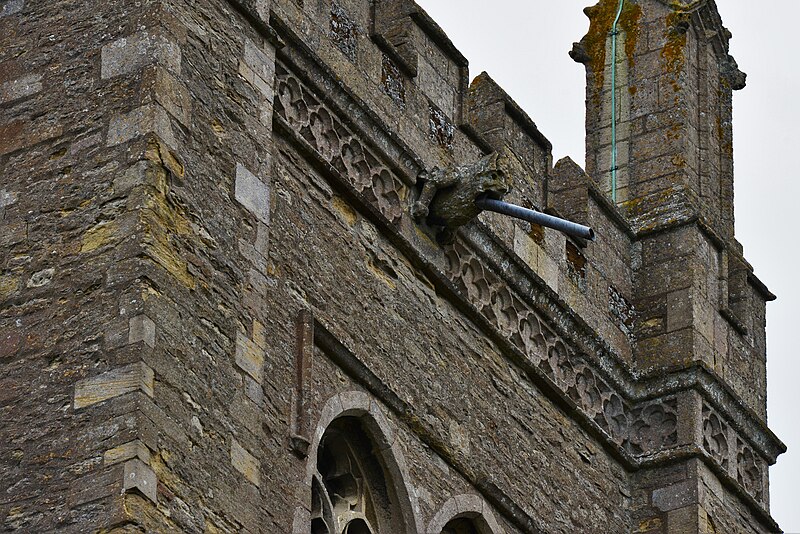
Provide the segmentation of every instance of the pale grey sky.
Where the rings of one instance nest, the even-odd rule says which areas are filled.
[[[797,22],[800,18],[800,2],[789,0],[754,2],[750,0],[716,0],[724,22],[732,32],[731,52],[748,76],[746,88],[734,93],[734,130],[736,234],[757,274],[779,298],[768,306],[768,397],[769,426],[790,448],[770,470],[772,515],[787,533],[800,533],[800,493],[796,485],[800,480],[800,425],[796,424],[800,368],[794,352],[794,322],[800,315],[800,284],[796,282],[800,245],[793,229],[800,227],[800,182],[796,162],[797,141],[790,135],[800,122],[800,71],[796,54]],[[572,44],[584,35],[589,24],[581,9],[596,2],[587,0],[417,0],[442,27],[469,61],[472,78],[485,69],[528,113],[552,143],[555,161],[566,155],[584,165],[584,68],[567,57]]]

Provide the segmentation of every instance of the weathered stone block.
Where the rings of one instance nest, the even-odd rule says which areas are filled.
[[[182,124],[187,127],[191,126],[192,106],[192,99],[184,85],[168,71],[162,68],[157,68],[154,73],[155,79],[154,87],[156,100],[163,106],[165,110],[178,120]]]
[[[162,106],[154,104],[147,104],[126,114],[113,117],[110,122],[107,137],[107,146],[114,146],[145,135],[149,133],[155,133],[169,145],[174,148],[177,144],[173,133],[169,116]]]
[[[237,334],[236,345],[235,360],[237,365],[258,383],[263,383],[264,348],[255,341],[249,338],[244,334],[240,332]]]
[[[150,460],[150,451],[141,440],[134,440],[108,450],[104,453],[103,458],[104,465],[113,465],[117,463],[136,458],[149,466]]]
[[[63,127],[59,124],[54,124],[37,119],[36,121],[19,120],[6,122],[0,126],[0,155],[8,154],[18,150],[27,148],[42,142],[59,137],[63,131]]]
[[[7,103],[36,94],[42,90],[42,74],[30,74],[23,77],[3,83],[0,87],[0,103]]]
[[[95,472],[76,479],[70,485],[66,503],[71,507],[75,507],[88,502],[96,501],[103,498],[111,496],[118,496],[123,486],[123,468],[119,466],[115,466],[110,468]]]
[[[679,509],[691,504],[697,503],[698,492],[697,491],[697,482],[693,480],[687,480],[687,481],[672,485],[667,487],[654,490],[652,496],[653,505],[658,509],[663,512]]]
[[[145,32],[141,32],[115,41],[104,46],[101,51],[101,78],[105,79],[137,71],[146,65],[154,63],[160,64],[176,73],[180,73],[181,51],[177,44],[171,42],[162,36]]]
[[[141,391],[151,397],[153,396],[154,375],[152,369],[142,362],[139,362],[92,377],[80,381],[75,386],[73,405],[76,410],[134,391]]]
[[[274,92],[273,88],[275,73],[275,68],[274,51],[270,47],[269,54],[261,49],[256,43],[246,38],[245,41],[243,57],[239,64],[239,71],[242,76],[261,92],[268,102],[274,103]]]
[[[0,8],[0,18],[7,16],[13,15],[21,12],[24,6],[24,0],[7,0]]]
[[[135,458],[124,463],[124,477],[123,488],[126,492],[133,489],[139,490],[144,495],[153,502],[157,503],[157,487],[158,483],[156,475],[152,468],[139,459]]]
[[[270,218],[270,189],[261,179],[257,177],[241,164],[237,164],[236,168],[235,183],[235,197],[238,202],[265,224],[269,224]]]
[[[152,348],[155,346],[155,340],[156,328],[154,323],[150,318],[145,315],[139,315],[129,320],[129,335],[128,339],[129,343],[134,343],[142,341],[148,346]]]
[[[26,285],[27,287],[31,288],[35,288],[45,286],[50,284],[55,274],[55,268],[48,268],[36,272],[32,274]]]
[[[251,454],[245,449],[234,439],[232,439],[230,453],[231,463],[235,469],[245,476],[246,479],[256,486],[260,486],[260,465],[258,459]]]

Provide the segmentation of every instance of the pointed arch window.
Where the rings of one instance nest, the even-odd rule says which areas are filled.
[[[311,534],[386,534],[394,532],[406,532],[405,527],[397,528],[404,523],[396,495],[382,459],[376,452],[373,442],[364,426],[364,422],[360,417],[346,416],[334,420],[327,428],[320,441],[317,453],[316,471],[312,480],[312,509]]]
[[[441,532],[441,534],[483,534],[483,531],[479,529],[471,519],[464,517],[454,519],[448,522]]]

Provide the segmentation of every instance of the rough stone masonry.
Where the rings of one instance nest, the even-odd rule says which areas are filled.
[[[768,468],[786,448],[766,426],[765,303],[774,298],[747,263],[734,236],[731,96],[746,80],[728,53],[728,38],[713,0],[626,0],[613,36],[618,0],[603,0],[586,10],[591,28],[570,54],[587,72],[586,170],[567,158],[553,164],[550,144],[528,116],[485,72],[470,81],[466,60],[432,19],[410,0],[0,0],[0,530],[12,532],[405,533],[780,533],[769,512]],[[410,215],[427,172],[479,161],[493,152],[514,155],[509,201],[594,227],[598,238],[590,243],[486,211],[439,243],[427,219]],[[617,132],[617,192],[611,201],[611,116]],[[617,40],[612,111],[611,39]]]

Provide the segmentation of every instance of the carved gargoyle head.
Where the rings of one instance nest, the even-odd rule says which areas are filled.
[[[509,149],[505,147],[472,163],[461,166],[451,166],[445,169],[434,168],[430,173],[423,171],[418,177],[418,181],[422,182],[422,190],[419,198],[411,208],[411,215],[418,221],[425,220],[429,225],[441,227],[440,242],[451,242],[455,230],[476,217],[482,210],[476,206],[475,200],[481,197],[487,197],[499,200],[510,191],[514,176],[521,173],[521,165],[516,157]]]

